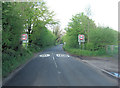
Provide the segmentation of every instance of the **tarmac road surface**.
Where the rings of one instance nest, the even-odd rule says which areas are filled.
[[[117,80],[94,68],[85,63],[82,62],[82,61],[75,59],[76,58],[69,55],[62,49],[62,45],[58,45],[51,48],[47,49],[44,51],[39,53],[39,55],[34,58],[28,63],[19,71],[7,82],[6,81],[5,86],[117,86],[118,84]]]

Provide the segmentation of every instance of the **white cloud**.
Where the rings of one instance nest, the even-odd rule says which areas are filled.
[[[97,25],[98,25],[98,23],[105,26],[108,26],[116,30],[118,30],[118,1],[120,0],[44,0],[47,2],[47,6],[52,10],[55,11],[56,15],[56,17],[55,18],[60,20],[62,29],[65,28],[72,17],[72,15],[76,15],[75,14],[80,12],[84,12],[86,7],[89,5],[91,6],[92,15],[92,19],[94,20]]]

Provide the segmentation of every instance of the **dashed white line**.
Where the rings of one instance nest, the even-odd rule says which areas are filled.
[[[53,56],[53,60],[56,60],[54,58]]]
[[[69,55],[66,56],[71,57]]]
[[[60,70],[59,72],[58,70],[58,74],[61,74]]]
[[[62,74],[61,73],[58,69],[58,67],[54,57],[53,56],[53,60],[55,64],[56,69],[58,70],[58,74]]]
[[[55,64],[55,65],[57,69],[57,63],[55,62],[55,58],[53,56],[53,60]]]

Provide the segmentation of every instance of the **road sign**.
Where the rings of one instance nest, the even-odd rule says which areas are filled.
[[[81,48],[82,47],[81,44],[83,44],[83,50],[84,48],[85,36],[82,34],[83,35],[79,34],[78,37],[79,47]]]
[[[84,35],[79,35],[79,39],[82,40],[84,39]]]
[[[22,34],[21,40],[22,39],[24,41],[28,40],[28,35],[26,34]]]
[[[80,34],[78,36],[78,42],[85,42],[85,36]]]

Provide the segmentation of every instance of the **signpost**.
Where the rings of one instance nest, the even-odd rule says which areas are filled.
[[[79,35],[79,39],[82,40],[84,39],[84,35]]]
[[[28,34],[22,34],[21,36],[21,40],[26,43],[26,47],[27,49],[27,44],[28,38]]]
[[[83,50],[84,48],[85,36],[83,34],[79,34],[78,37],[79,46],[81,47],[81,43],[83,43]]]
[[[26,34],[22,34],[22,38],[20,38],[24,41],[28,40],[28,35]]]

